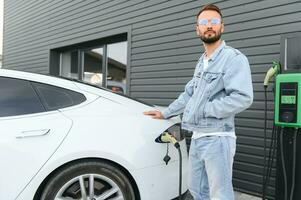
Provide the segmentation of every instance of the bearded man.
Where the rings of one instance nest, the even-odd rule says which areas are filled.
[[[202,41],[204,46],[205,51],[201,56],[197,63],[193,77],[186,85],[184,92],[163,111],[156,110],[143,112],[145,115],[149,115],[156,119],[166,119],[183,113],[182,124],[182,128],[193,132],[189,154],[189,178],[188,182],[190,192],[195,200],[234,200],[234,193],[232,183],[232,169],[234,157],[236,149],[236,139],[234,122],[234,118],[236,114],[248,108],[253,103],[253,91],[250,67],[246,56],[236,49],[226,45],[221,36],[224,31],[224,24],[221,12],[219,8],[213,4],[209,4],[202,7],[197,16],[196,32]]]

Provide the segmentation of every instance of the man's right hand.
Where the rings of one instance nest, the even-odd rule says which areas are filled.
[[[151,110],[153,111],[147,111],[143,112],[144,115],[148,115],[155,119],[164,119],[164,117],[161,111],[155,110]]]

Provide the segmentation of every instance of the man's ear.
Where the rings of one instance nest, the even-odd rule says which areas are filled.
[[[224,23],[222,21],[221,28],[221,33],[224,33]]]
[[[198,30],[198,25],[195,26],[196,30],[196,34],[199,36],[200,36],[199,29]]]

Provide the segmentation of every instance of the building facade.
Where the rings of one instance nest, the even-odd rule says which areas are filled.
[[[65,76],[87,81],[107,87],[117,92],[121,92],[153,104],[166,106],[174,100],[183,90],[185,83],[191,79],[197,60],[204,51],[200,40],[196,35],[195,31],[196,15],[203,4],[214,3],[220,7],[224,16],[225,32],[222,37],[227,44],[238,49],[248,57],[251,67],[254,91],[254,101],[251,107],[238,115],[236,119],[237,151],[235,158],[233,180],[236,190],[257,195],[261,195],[262,181],[263,158],[264,98],[263,80],[266,72],[274,60],[280,60],[280,41],[283,34],[295,32],[301,32],[301,0],[248,0],[244,1],[226,0],[209,1],[205,0],[165,0],[157,1],[135,0],[66,0],[62,1],[56,0],[37,1],[33,0],[4,0],[4,33],[3,68]],[[268,87],[268,135],[270,138],[273,119],[273,97],[272,87]],[[274,195],[275,179],[273,175],[269,192],[270,196]]]

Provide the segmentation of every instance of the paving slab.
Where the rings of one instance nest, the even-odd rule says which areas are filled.
[[[261,200],[261,198],[250,195],[243,193],[235,191],[235,200]],[[193,200],[193,198],[188,192],[188,194],[185,199],[186,200]]]

